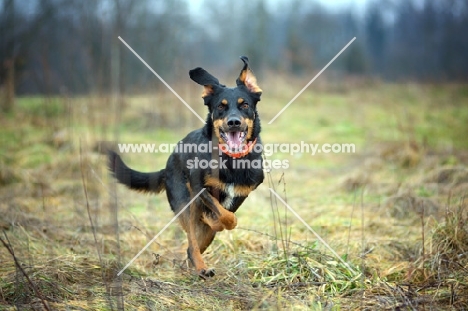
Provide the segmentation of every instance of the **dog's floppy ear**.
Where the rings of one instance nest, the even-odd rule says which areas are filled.
[[[208,96],[213,94],[217,88],[221,87],[223,86],[219,84],[219,80],[202,68],[201,67],[197,67],[197,68],[190,70],[189,73],[190,78],[197,83],[204,86],[204,91],[202,95],[202,99]]]
[[[256,78],[253,73],[249,66],[249,61],[247,57],[245,56],[241,56],[240,59],[244,62],[244,66],[236,82],[238,86],[244,85],[251,93],[254,93],[258,95],[261,95],[262,91],[258,85],[257,84]]]

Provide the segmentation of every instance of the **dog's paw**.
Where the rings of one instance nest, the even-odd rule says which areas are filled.
[[[234,213],[230,212],[224,214],[220,217],[219,218],[219,222],[221,222],[225,229],[230,230],[234,229],[237,225],[237,219]]]
[[[203,279],[207,279],[207,278],[215,276],[215,270],[211,268],[212,269],[203,269],[199,271],[199,277]]]

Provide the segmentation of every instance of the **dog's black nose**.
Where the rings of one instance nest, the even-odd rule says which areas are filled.
[[[235,127],[237,127],[241,125],[241,121],[240,118],[236,117],[237,116],[233,116],[228,119],[227,123],[230,128]]]

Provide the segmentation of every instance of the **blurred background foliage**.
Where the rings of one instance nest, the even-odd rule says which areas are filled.
[[[339,75],[368,76],[392,81],[461,82],[468,80],[468,40],[464,39],[468,30],[468,3],[464,0],[406,0],[360,1],[339,6],[334,6],[312,1],[253,1],[243,0],[234,2],[210,0],[191,1],[177,0],[2,0],[0,10],[0,84],[3,110],[10,110],[15,95],[34,94],[48,95],[103,94],[115,91],[125,94],[146,92],[161,87],[151,72],[117,39],[119,35],[167,81],[176,81],[187,78],[187,71],[197,66],[212,68],[234,69],[238,67],[238,56],[246,54],[250,57],[257,75],[263,76],[266,70],[296,75],[308,75],[319,70],[353,37],[358,38],[330,69]]]

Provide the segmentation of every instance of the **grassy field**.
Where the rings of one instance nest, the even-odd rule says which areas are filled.
[[[106,158],[102,151],[103,142],[114,141],[133,143],[175,143],[202,123],[164,88],[156,95],[132,96],[121,100],[96,96],[82,97],[18,98],[14,112],[0,117],[0,238],[0,310],[44,309],[46,304],[52,310],[171,310],[456,310],[465,308],[468,303],[468,200],[463,199],[468,193],[468,87],[464,85],[385,84],[374,81],[350,81],[337,85],[315,83],[305,92],[272,124],[267,124],[307,81],[277,79],[262,84],[264,95],[258,107],[262,118],[262,138],[265,143],[353,143],[357,148],[355,154],[294,154],[277,153],[268,158],[288,161],[289,169],[271,171],[264,182],[246,201],[238,212],[238,228],[220,233],[204,256],[208,266],[216,268],[217,276],[207,280],[200,279],[186,263],[186,236],[175,222],[117,278],[117,273],[174,217],[164,195],[154,196],[136,193],[116,184],[106,170]],[[168,154],[124,154],[124,160],[132,167],[143,172],[163,168]],[[202,117],[206,114],[196,85],[177,89]],[[270,192],[272,187],[310,227],[311,231]]]

